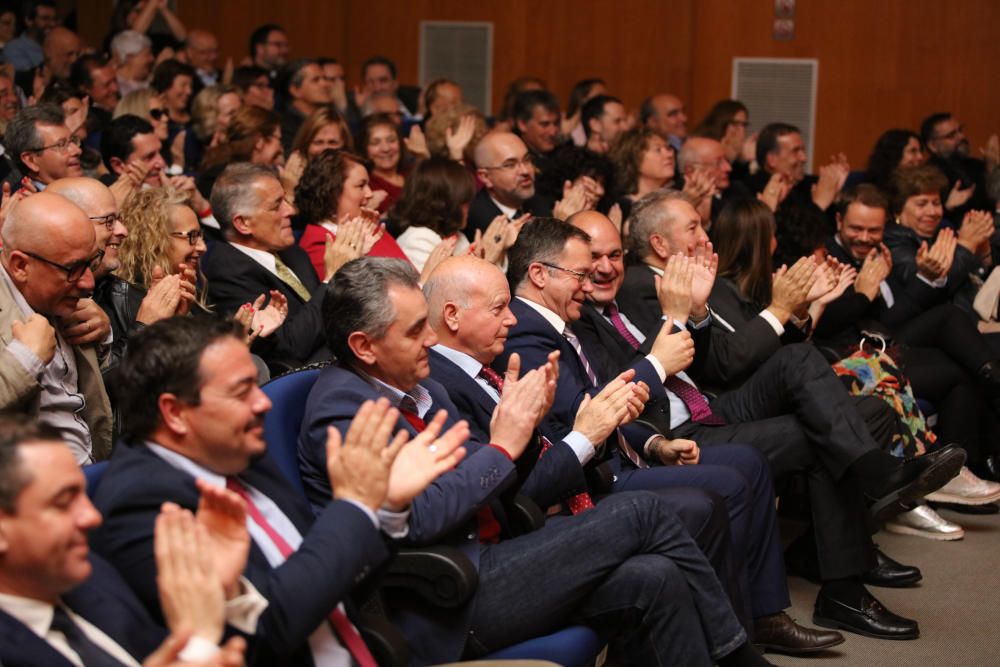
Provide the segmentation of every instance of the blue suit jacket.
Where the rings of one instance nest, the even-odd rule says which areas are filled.
[[[416,545],[447,544],[460,549],[478,570],[480,553],[476,517],[478,510],[517,482],[515,464],[497,449],[471,439],[465,445],[468,454],[456,468],[440,476],[412,502],[409,523],[409,533],[404,542]],[[327,427],[334,424],[344,435],[362,402],[379,398],[380,394],[354,371],[338,366],[330,366],[322,370],[308,398],[299,439],[299,463],[306,491],[314,507],[322,507],[330,495],[329,482],[325,472]],[[411,598],[391,599],[390,614],[410,645],[415,664],[457,661],[461,656],[465,643],[471,603],[454,610],[434,609]],[[458,411],[443,387],[428,378],[420,384],[430,392],[433,402],[429,416],[444,408],[448,415],[445,430],[457,421]],[[401,416],[396,427],[416,436],[416,430]]]
[[[62,596],[64,603],[77,614],[96,626],[140,662],[156,649],[167,635],[167,631],[157,625],[117,572],[99,556],[92,554],[90,559],[93,566],[93,573],[84,583]],[[8,667],[35,667],[42,665],[57,667],[73,667],[64,656],[17,619],[0,610],[0,663]]]
[[[578,493],[586,488],[586,481],[577,455],[566,443],[556,439],[548,438],[554,444],[539,457],[541,447],[529,447],[516,463],[521,484],[519,491],[533,500],[542,508],[548,507]],[[469,422],[472,439],[488,443],[490,435],[490,422],[497,403],[476,381],[450,360],[432,349],[430,353],[431,377],[445,387],[461,417]]]
[[[592,387],[583,365],[569,341],[559,333],[535,310],[518,299],[512,299],[510,307],[519,322],[511,329],[504,351],[494,362],[495,369],[505,368],[511,354],[516,352],[520,355],[522,370],[529,370],[539,367],[547,362],[548,354],[554,350],[560,350],[559,367],[559,379],[553,406],[541,429],[562,439],[572,428],[576,414],[585,395],[598,393],[601,387]],[[666,394],[655,368],[643,357],[630,366],[636,370],[635,381],[644,381],[650,388],[651,398],[663,398]],[[630,424],[621,430],[631,445],[640,453],[646,440],[656,433],[652,429],[638,424]],[[596,359],[590,364],[602,386],[610,379],[602,376],[601,364]],[[611,455],[612,469],[617,470],[618,461],[617,446],[607,447]]]
[[[308,636],[324,621],[337,602],[345,600],[351,588],[389,556],[389,550],[368,516],[354,505],[341,501],[331,502],[315,520],[298,493],[266,455],[240,476],[274,502],[304,536],[301,546],[283,565],[274,569],[253,542],[244,574],[270,603],[259,619],[255,638],[251,638],[249,664],[312,665],[307,645]],[[195,512],[199,498],[194,478],[164,461],[145,446],[120,443],[93,500],[105,519],[92,541],[101,553],[115,566],[155,617],[161,617],[156,586],[156,568],[153,546],[154,522],[163,501],[171,501]]]

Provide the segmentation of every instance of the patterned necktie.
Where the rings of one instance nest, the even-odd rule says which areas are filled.
[[[70,647],[80,658],[86,667],[124,667],[122,663],[112,656],[87,636],[83,630],[67,613],[58,603],[53,610],[53,616],[50,628],[61,633]]]
[[[477,515],[479,539],[480,543],[496,543],[500,541],[501,527],[491,507],[487,504],[480,508]],[[420,434],[426,427],[426,422],[412,409],[401,404],[398,409],[407,422]]]
[[[277,276],[289,287],[304,301],[309,301],[311,297],[310,293],[299,279],[283,261],[275,254],[275,264]]]
[[[678,396],[688,409],[691,415],[691,421],[701,424],[712,425],[721,425],[726,423],[720,416],[713,413],[706,399],[694,385],[676,376],[669,376],[664,382],[665,388]]]
[[[328,620],[336,633],[342,644],[349,652],[356,663],[361,667],[378,667],[376,662],[358,631],[338,605],[328,616]],[[253,501],[246,487],[236,477],[226,477],[226,488],[241,496],[246,503],[247,514],[251,519],[268,537],[284,558],[288,558],[294,551],[284,538],[273,528],[260,511]],[[90,663],[85,661],[88,667]]]
[[[592,386],[598,387],[599,383],[595,373],[589,362],[584,354],[581,343],[576,335],[566,326],[563,331],[563,335],[569,342],[574,349]],[[643,460],[630,444],[621,432],[619,428],[615,430],[619,447],[628,459],[638,468],[649,468],[648,464]]]
[[[595,506],[589,493],[585,491],[565,499],[566,503],[571,512],[574,516]],[[498,393],[502,395],[504,382],[502,377],[491,368],[484,365],[480,371],[479,376],[494,388]],[[546,451],[554,445],[544,436],[540,436],[542,447],[541,451],[539,455],[540,460]]]
[[[606,308],[608,317],[614,327],[618,332],[629,344],[633,349],[638,350],[641,345],[640,343],[631,332],[626,325],[615,303],[611,301]]]

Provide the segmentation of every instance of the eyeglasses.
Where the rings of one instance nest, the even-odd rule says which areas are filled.
[[[66,273],[68,283],[76,283],[82,278],[88,269],[92,272],[96,271],[100,266],[103,260],[105,253],[103,249],[98,251],[91,259],[79,260],[69,265],[65,265],[58,263],[36,254],[26,251],[20,251],[25,255],[59,269]]]
[[[936,139],[946,139],[950,140],[955,138],[964,132],[964,125],[960,125],[948,133],[941,135],[937,136]]]
[[[105,216],[89,216],[89,219],[93,221],[98,222],[104,225],[108,231],[112,231],[115,223],[121,220],[121,219],[118,213],[112,213]]]
[[[256,82],[249,84],[249,87],[261,89],[270,89],[273,87],[269,83],[265,82]]]
[[[33,152],[41,153],[49,149],[54,149],[60,153],[65,153],[69,152],[71,145],[80,148],[82,143],[81,139],[77,137],[67,137],[54,144],[43,146],[32,151]]]
[[[516,158],[511,158],[496,166],[488,167],[483,167],[483,169],[488,169],[510,171],[515,169],[520,166],[523,166],[530,169],[534,166],[534,158],[529,152],[519,160]]]
[[[155,109],[149,109],[149,114],[152,119],[156,121],[161,121],[168,117],[168,111],[161,108]]]
[[[582,285],[591,280],[591,277],[589,273],[582,272],[566,268],[546,262],[538,262],[541,264],[549,268],[564,272],[571,275]]]
[[[170,236],[177,238],[186,238],[191,246],[196,246],[199,241],[203,238],[203,233],[201,229],[196,229],[185,232],[171,232]]]

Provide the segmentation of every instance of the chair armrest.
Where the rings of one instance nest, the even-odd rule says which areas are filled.
[[[410,650],[407,642],[401,632],[382,615],[366,613],[360,613],[358,627],[366,645],[381,667],[405,667],[409,664],[410,656]]]
[[[541,528],[545,525],[546,516],[535,502],[528,496],[521,494],[517,494],[506,508],[507,516],[510,526],[510,537],[515,537],[529,533]]]
[[[584,471],[588,487],[592,495],[604,495],[610,493],[615,480],[615,476],[608,462],[604,462],[597,465],[590,466],[586,466]]]
[[[454,608],[465,604],[475,592],[478,582],[478,574],[469,559],[456,548],[444,546],[434,546],[422,548],[402,548],[389,565],[380,582],[381,587],[387,589],[405,589],[418,595],[434,606],[445,608]]]

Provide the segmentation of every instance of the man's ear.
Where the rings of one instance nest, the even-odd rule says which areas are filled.
[[[667,260],[671,255],[669,242],[660,234],[654,233],[649,236],[649,244],[655,254],[662,260]]]
[[[11,250],[9,255],[6,269],[11,278],[18,284],[24,284],[28,279],[28,263],[29,258],[22,252],[15,250]]]
[[[165,393],[160,395],[157,401],[161,420],[164,426],[172,433],[178,436],[184,436],[188,434],[189,430],[189,426],[185,414],[185,409],[190,406],[171,393]]]
[[[459,313],[460,309],[454,302],[446,302],[442,312],[442,322],[449,332],[453,334],[458,332],[460,321]]]
[[[372,340],[365,332],[355,331],[350,334],[347,341],[349,347],[358,360],[367,365],[374,365],[378,359],[374,349]]]
[[[529,265],[527,275],[528,273],[528,279],[535,288],[541,290],[547,283],[550,275],[548,269],[541,263],[536,262]]]
[[[38,153],[31,151],[25,151],[20,154],[20,159],[30,172],[37,173],[39,172],[37,158],[38,160]]]
[[[232,222],[232,226],[235,231],[241,235],[246,236],[250,236],[252,233],[251,227],[249,221],[249,217],[242,214],[237,214],[233,216]]]
[[[494,185],[490,176],[490,170],[483,168],[477,168],[477,174],[484,184],[484,186],[487,190],[492,189]]]
[[[119,175],[126,171],[126,164],[121,158],[115,157],[111,157],[109,161],[110,163],[110,168],[113,173]]]

